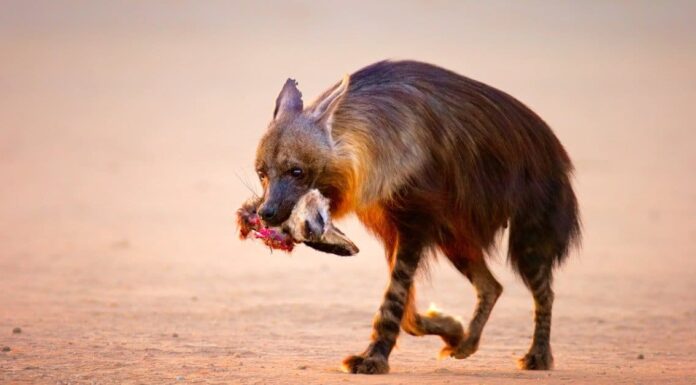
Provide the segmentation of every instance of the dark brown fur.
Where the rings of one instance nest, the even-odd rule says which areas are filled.
[[[401,327],[413,335],[439,334],[447,344],[442,352],[461,359],[475,352],[485,323],[502,289],[486,266],[485,257],[499,231],[510,223],[509,258],[512,266],[530,289],[535,299],[535,335],[529,352],[519,363],[525,369],[548,369],[553,364],[549,341],[553,293],[551,289],[552,269],[563,262],[570,248],[579,238],[578,206],[569,180],[573,167],[563,147],[545,122],[520,102],[502,91],[436,66],[412,61],[385,61],[368,66],[333,86],[312,105],[304,109],[294,81],[288,81],[278,97],[275,116],[257,151],[257,166],[265,192],[260,212],[271,223],[284,220],[300,195],[314,186],[331,199],[333,218],[352,212],[383,241],[391,270],[390,284],[374,323],[373,341],[363,354],[345,359],[344,368],[353,373],[383,373],[389,370],[387,360]],[[424,255],[438,249],[475,285],[479,301],[466,333],[456,320],[440,313],[417,314],[414,305],[413,277]],[[301,169],[301,177],[293,177],[296,168]]]

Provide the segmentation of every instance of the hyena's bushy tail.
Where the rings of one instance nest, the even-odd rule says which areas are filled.
[[[541,268],[551,268],[561,265],[567,257],[571,247],[579,245],[581,228],[577,200],[572,188],[569,172],[559,172],[558,176],[543,184],[536,184],[532,190],[533,192],[513,214],[510,220],[510,231],[508,257],[514,270],[527,282],[531,273]]]

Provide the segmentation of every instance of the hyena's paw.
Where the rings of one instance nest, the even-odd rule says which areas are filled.
[[[452,357],[458,359],[464,359],[475,353],[477,351],[479,343],[479,339],[477,338],[466,337],[456,346],[447,346],[443,348],[440,354],[440,357]]]
[[[518,368],[525,370],[549,370],[553,368],[553,357],[551,353],[550,348],[532,348],[526,355],[518,360]]]
[[[440,358],[454,356],[454,352],[458,349],[465,337],[464,329],[460,321],[448,315],[444,314],[437,310],[431,308],[420,321],[427,331],[430,331],[430,334],[439,334],[445,343],[445,347],[442,348],[439,355]]]
[[[343,360],[342,367],[344,372],[356,374],[385,374],[389,372],[389,367],[387,359],[381,355],[367,356],[367,357],[360,355],[352,355]]]

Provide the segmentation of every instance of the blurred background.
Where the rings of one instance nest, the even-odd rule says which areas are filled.
[[[12,350],[0,354],[0,382],[121,381],[169,382],[179,379],[194,382],[286,382],[291,375],[309,384],[353,380],[336,369],[343,355],[360,352],[369,340],[371,316],[379,305],[388,274],[380,246],[353,218],[339,224],[362,249],[356,257],[344,259],[300,248],[290,255],[238,240],[233,218],[237,206],[259,188],[253,169],[255,147],[271,117],[275,99],[286,77],[296,78],[307,103],[344,75],[381,59],[413,59],[436,64],[504,90],[527,104],[550,124],[574,160],[577,169],[575,183],[584,222],[584,245],[557,275],[553,340],[558,370],[544,375],[515,372],[513,359],[526,351],[532,329],[530,296],[505,265],[505,237],[491,264],[506,289],[488,325],[478,354],[465,361],[435,361],[440,340],[403,337],[392,361],[392,381],[417,376],[424,383],[465,375],[484,376],[487,381],[566,379],[600,381],[686,379],[695,372],[696,346],[696,132],[693,121],[696,91],[696,2],[578,2],[316,1],[235,2],[231,1],[1,1],[0,16],[0,343]],[[419,304],[423,309],[431,302],[468,320],[475,299],[470,285],[442,260],[419,285]]]

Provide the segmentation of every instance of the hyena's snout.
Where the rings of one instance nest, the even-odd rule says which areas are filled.
[[[279,202],[266,200],[259,209],[258,214],[266,225],[270,227],[276,227],[281,225],[289,219],[293,210],[295,203],[294,201],[290,200]]]
[[[259,216],[266,222],[273,220],[276,216],[278,209],[277,204],[276,206],[265,203],[259,208],[258,212]]]
[[[295,204],[296,200],[284,198],[276,199],[272,196],[265,200],[259,208],[258,213],[264,223],[271,227],[280,225],[288,219]]]
[[[258,213],[261,218],[267,225],[272,227],[280,225],[288,219],[302,194],[302,189],[289,182],[283,181],[271,183],[264,195],[264,201],[261,205]]]

